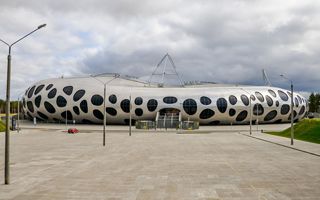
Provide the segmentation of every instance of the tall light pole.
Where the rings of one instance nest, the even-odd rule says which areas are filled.
[[[115,79],[119,77],[119,74],[115,74],[113,79],[110,80],[106,82],[104,82],[97,78],[97,76],[92,76],[91,74],[90,78],[91,77],[98,81],[104,85],[104,101],[103,103],[104,107],[103,105],[104,109],[103,107],[104,112],[103,127],[103,146],[105,146],[106,130],[106,88],[107,84],[114,80]]]
[[[289,81],[290,81],[291,93],[290,97],[291,95],[291,145],[295,144],[294,143],[294,132],[293,123],[294,119],[293,121],[294,117],[293,108],[294,107],[293,100],[293,81],[282,74],[280,76],[285,79]]]
[[[1,39],[0,40],[2,42],[8,46],[7,66],[7,78],[6,97],[6,123],[5,142],[5,166],[4,170],[5,176],[5,183],[3,184],[10,184],[10,180],[9,165],[9,152],[10,134],[9,136],[10,132],[9,126],[10,126],[9,122],[10,102],[10,89],[11,69],[11,52],[12,46],[19,42],[20,41],[38,30],[46,26],[46,24],[41,24],[43,25],[40,25],[34,30],[27,34],[11,44],[8,43]]]
[[[247,91],[242,88],[241,89],[249,95],[250,110],[250,136],[252,133],[252,105],[251,94]]]

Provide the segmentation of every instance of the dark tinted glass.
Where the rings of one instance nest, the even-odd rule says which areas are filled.
[[[46,101],[45,100],[44,104],[46,111],[52,114],[56,112],[56,111],[53,105],[50,103]]]
[[[96,109],[93,110],[93,115],[97,118],[101,120],[105,119],[104,118],[104,117],[101,111]]]
[[[114,95],[110,95],[109,98],[109,102],[113,104],[115,104],[117,102],[117,98],[116,95],[112,94]]]
[[[274,97],[276,97],[276,94],[273,90],[269,89],[268,92]]]
[[[204,105],[207,105],[211,104],[211,99],[205,96],[203,96],[200,98],[200,102]]]
[[[47,120],[48,118],[49,117],[39,111],[36,113],[43,119]]]
[[[97,94],[95,95],[93,95],[91,99],[91,103],[96,106],[99,106],[103,104],[103,97]]]
[[[303,115],[305,111],[305,106],[302,106],[300,110],[299,115]]]
[[[163,98],[163,102],[168,104],[172,104],[177,102],[177,98],[172,96],[168,96],[170,97],[165,97]]]
[[[223,98],[219,98],[217,101],[217,107],[220,112],[223,113],[226,111],[227,107],[227,101]]]
[[[28,98],[32,98],[30,97],[32,96],[35,89],[35,86],[34,86],[29,90],[28,94]]]
[[[63,88],[63,91],[66,93],[64,94],[71,95],[73,91],[73,87],[71,86],[67,86]]]
[[[229,97],[229,101],[231,105],[235,105],[237,103],[237,99],[234,95],[230,95]]]
[[[278,90],[278,93],[280,97],[283,101],[287,101],[289,99],[287,94],[284,92],[280,90]]]
[[[80,104],[80,108],[84,113],[88,113],[88,109],[87,102],[86,100],[82,100]]]
[[[67,120],[72,120],[73,118],[72,113],[68,110],[69,111],[65,111],[61,113],[61,115],[65,120],[67,117]]]
[[[53,84],[49,84],[46,88],[46,90],[48,90],[52,88],[53,86]]]
[[[290,106],[286,104],[283,104],[281,107],[281,114],[284,115],[288,114],[290,109]]]
[[[264,102],[264,98],[262,94],[259,92],[255,92],[255,94],[257,98],[260,102]]]
[[[187,114],[192,115],[196,113],[197,111],[197,104],[195,100],[191,99],[187,99],[183,102],[183,106],[184,110]]]
[[[212,117],[215,113],[213,110],[209,109],[204,109],[200,114],[200,119],[207,119]]]
[[[64,97],[60,96],[58,96],[56,102],[59,107],[65,107],[67,103],[67,101]]]
[[[123,111],[124,112],[129,113],[130,111],[130,101],[127,99],[125,99],[121,101],[120,106]]]
[[[249,98],[245,95],[241,95],[241,99],[244,105],[247,106],[249,105]]]
[[[150,99],[147,104],[147,107],[150,112],[151,112],[155,111],[158,105],[158,104],[157,100],[153,99]]]
[[[116,116],[117,114],[117,112],[114,108],[108,107],[107,106],[106,111],[107,113],[112,116]]]
[[[74,105],[73,110],[76,115],[79,115],[80,113],[80,111],[78,107],[76,105],[75,107]]]
[[[270,105],[270,108],[273,104],[273,101],[271,97],[267,95],[266,96],[266,101],[269,107]]]
[[[35,103],[36,107],[38,107],[39,109],[41,102],[41,95],[37,96],[35,99]]]
[[[135,104],[137,105],[141,105],[143,103],[143,99],[140,97],[136,97],[135,100]]]
[[[232,108],[229,110],[229,116],[231,116],[231,117],[235,115],[236,114],[236,110]]]
[[[135,114],[138,116],[142,116],[143,114],[143,110],[141,108],[137,108],[135,111]]]
[[[277,115],[277,111],[276,110],[272,110],[274,111],[270,111],[264,118],[264,121],[269,121],[274,119]]]
[[[33,113],[34,111],[33,103],[30,101],[27,102],[27,107],[30,112]]]
[[[44,87],[44,85],[40,85],[36,88],[35,93],[36,96]]]
[[[55,88],[51,90],[48,94],[48,98],[50,99],[54,98],[57,92],[57,89]]]
[[[85,90],[81,89],[82,90],[78,90],[77,93],[76,91],[73,97],[73,99],[75,102],[81,99],[85,94]]]
[[[299,102],[297,97],[294,98],[295,102],[295,106],[298,107],[299,106]]]
[[[262,115],[264,113],[264,109],[262,105],[258,103],[254,105],[253,110],[253,114],[256,115]]]
[[[237,114],[236,121],[240,122],[246,119],[246,118],[248,114],[248,112],[244,110],[245,111],[241,111],[238,115]]]
[[[256,97],[254,95],[250,95],[251,100],[254,101],[256,100]]]

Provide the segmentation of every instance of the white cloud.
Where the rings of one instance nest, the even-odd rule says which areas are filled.
[[[138,76],[148,76],[161,57],[167,52],[171,54],[177,65],[177,69],[185,80],[203,80],[230,83],[262,84],[261,69],[266,68],[272,82],[281,87],[287,87],[287,83],[279,79],[279,74],[284,73],[294,79],[297,90],[307,92],[319,90],[320,78],[319,57],[320,49],[318,43],[320,35],[320,3],[315,0],[302,1],[298,0],[287,1],[265,0],[260,1],[253,0],[201,1],[149,1],[145,0],[133,1],[126,0],[114,1],[95,0],[91,1],[51,1],[47,0],[39,1],[33,0],[27,1],[14,0],[1,2],[0,15],[0,22],[3,26],[0,30],[0,38],[7,41],[12,42],[40,24],[47,23],[47,27],[38,31],[14,47],[12,67],[12,97],[16,98],[19,92],[40,79],[65,75],[91,74],[105,72],[118,72]],[[6,67],[6,58],[7,50],[5,45],[0,45],[0,98],[4,98],[5,94]]]

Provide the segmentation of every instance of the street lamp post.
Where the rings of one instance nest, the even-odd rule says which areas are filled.
[[[289,81],[290,81],[291,95],[290,94],[291,98],[291,145],[295,144],[294,143],[294,130],[293,126],[294,116],[293,106],[294,108],[293,99],[293,81],[282,74],[280,76],[285,79]]]
[[[113,79],[110,80],[106,82],[104,82],[100,80],[95,76],[90,75],[92,76],[91,77],[103,84],[104,88],[104,101],[103,103],[104,107],[103,111],[104,110],[103,128],[103,146],[105,146],[106,134],[106,88],[107,84],[114,80],[115,79],[119,77],[119,75],[117,74],[115,74]]]
[[[46,26],[46,24],[41,24],[43,25],[40,25],[34,30],[27,34],[11,44],[10,44],[6,42],[1,39],[0,40],[2,42],[8,46],[7,66],[7,78],[6,97],[6,123],[5,142],[5,169],[4,167],[5,175],[5,184],[10,184],[10,180],[9,165],[9,151],[10,135],[9,122],[10,102],[10,89],[11,69],[11,52],[12,46],[19,42],[20,41],[38,30]]]

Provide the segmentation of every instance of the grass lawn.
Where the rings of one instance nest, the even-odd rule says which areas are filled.
[[[316,143],[320,144],[320,119],[305,119],[299,122],[294,125],[294,138],[300,140]],[[290,138],[291,136],[291,129],[289,128],[285,130],[280,132],[266,132],[269,134]]]

